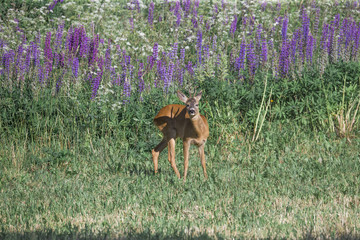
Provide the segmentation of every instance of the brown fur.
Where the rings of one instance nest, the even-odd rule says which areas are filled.
[[[180,137],[183,141],[184,165],[184,180],[186,180],[187,170],[188,168],[189,148],[191,144],[195,144],[198,148],[203,169],[204,175],[207,179],[205,159],[204,146],[209,134],[209,130],[208,123],[205,117],[199,113],[198,104],[201,97],[201,93],[192,98],[188,98],[180,92],[178,92],[179,99],[188,105],[173,104],[163,107],[155,117],[154,119],[154,123],[163,134],[163,139],[152,151],[153,161],[156,174],[158,170],[158,157],[161,151],[168,145],[168,160],[179,179],[180,175],[175,163],[175,139]],[[194,114],[188,114],[193,110]]]

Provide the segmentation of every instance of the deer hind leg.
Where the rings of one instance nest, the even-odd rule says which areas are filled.
[[[202,166],[204,175],[205,178],[209,177],[207,175],[206,169],[206,165],[205,154],[204,150],[205,144],[203,144],[198,147],[198,148],[200,156]]]
[[[167,145],[167,140],[164,138],[152,151],[152,157],[154,165],[155,175],[158,171],[158,158],[160,153]]]
[[[168,144],[168,149],[169,153],[168,154],[170,161],[172,167],[175,173],[180,180],[180,174],[177,168],[175,161],[175,145],[176,133],[174,136],[169,139]]]

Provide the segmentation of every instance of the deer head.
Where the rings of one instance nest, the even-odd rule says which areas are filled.
[[[202,92],[201,92],[196,95],[195,94],[197,93],[194,93],[194,96],[189,98],[186,95],[179,91],[177,91],[177,94],[180,100],[181,101],[186,104],[186,109],[190,117],[191,118],[195,118],[193,117],[199,116],[199,102],[201,98],[202,94]]]

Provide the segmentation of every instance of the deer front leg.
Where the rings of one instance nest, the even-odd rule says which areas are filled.
[[[175,173],[180,180],[180,174],[176,166],[175,159],[175,138],[171,138],[169,141],[168,146],[168,148],[170,160],[171,165]]]
[[[205,144],[203,144],[198,147],[198,148],[200,156],[201,162],[203,169],[204,177],[207,179],[208,178],[206,170],[206,163],[204,150]]]
[[[183,141],[183,147],[184,163],[184,181],[186,181],[187,171],[188,171],[189,159],[189,154],[190,142],[188,141]]]

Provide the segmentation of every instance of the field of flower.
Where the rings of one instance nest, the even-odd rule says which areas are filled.
[[[140,1],[81,0],[77,1],[4,0],[0,12],[0,239],[99,239],[152,239],[195,238],[199,239],[274,238],[310,239],[315,238],[360,238],[360,48],[360,1],[253,1],[249,0],[225,1],[176,0]],[[180,102],[174,93],[178,90],[191,94],[195,89],[204,91],[199,110],[209,120],[210,136],[205,149],[209,179],[203,179],[200,161],[195,148],[191,148],[189,172],[186,183],[178,180],[167,160],[167,153],[161,153],[159,161],[160,174],[154,175],[150,152],[162,138],[153,123],[153,118],[164,105]],[[181,174],[183,167],[182,144],[178,139],[176,150],[177,164]]]

